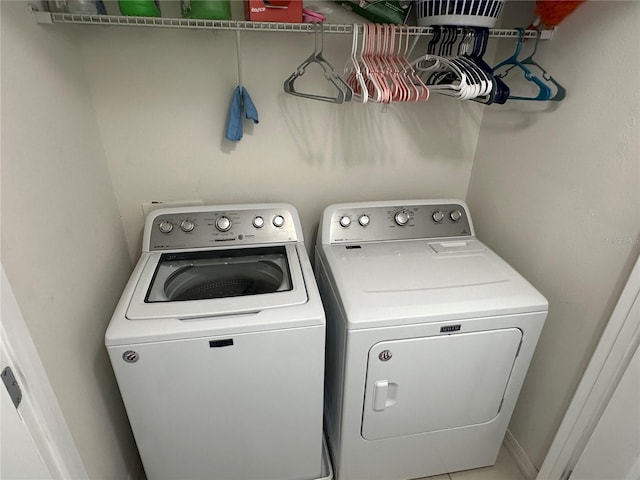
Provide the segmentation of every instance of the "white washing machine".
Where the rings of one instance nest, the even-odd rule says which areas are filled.
[[[494,465],[547,313],[548,302],[519,274],[476,238],[466,204],[455,200],[416,200],[397,202],[373,202],[332,205],[323,212],[316,249],[316,274],[327,317],[327,339],[325,401],[326,430],[337,480],[393,480],[408,479]]]
[[[285,204],[261,204],[161,209],[151,213],[146,220],[142,254],[126,287],[107,330],[105,341],[148,480],[303,480],[323,477],[322,457],[325,320],[322,305],[303,240],[299,217],[293,206]]]

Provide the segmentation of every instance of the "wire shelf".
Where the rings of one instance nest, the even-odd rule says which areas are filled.
[[[117,26],[154,27],[199,30],[222,30],[272,32],[313,32],[318,28],[318,24],[302,23],[259,22],[243,21],[153,17],[77,14],[44,12],[32,10],[36,23],[47,24],[67,24]],[[354,24],[321,24],[324,32],[331,34],[353,34]],[[516,29],[489,29],[490,37],[497,38],[517,38],[519,34]],[[410,35],[433,35],[433,27],[423,27],[409,26]],[[544,40],[551,39],[554,30],[541,30],[539,39]],[[525,38],[536,38],[539,32],[535,30],[525,30]],[[362,31],[362,24],[358,29]]]

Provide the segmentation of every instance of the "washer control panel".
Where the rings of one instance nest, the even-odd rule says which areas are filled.
[[[159,210],[155,216],[147,220],[145,239],[148,238],[149,251],[187,248],[191,249],[204,248],[229,244],[245,245],[297,241],[297,233],[294,216],[288,209],[272,208],[244,210],[237,209],[204,211],[200,210],[166,211]]]
[[[404,204],[385,204],[379,202],[336,205],[334,210],[325,214],[323,229],[323,237],[326,242],[328,232],[329,243],[399,240],[470,236],[474,234],[466,206],[462,203],[445,203],[425,200],[424,203],[415,202]]]

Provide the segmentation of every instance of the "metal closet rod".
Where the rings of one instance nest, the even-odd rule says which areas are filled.
[[[275,32],[314,32],[317,28],[317,24],[303,23],[256,22],[244,21],[175,18],[77,14],[43,12],[31,9],[36,23],[59,24],[73,24],[154,27],[193,29]],[[321,24],[325,33],[336,34],[353,34],[353,24]],[[490,37],[499,38],[517,38],[519,34],[516,29],[489,29]],[[433,35],[432,27],[409,26],[410,35]],[[551,39],[554,30],[541,30],[540,39],[545,40]],[[525,38],[536,38],[539,32],[535,30],[525,30]],[[363,26],[359,25],[359,31],[362,32]]]

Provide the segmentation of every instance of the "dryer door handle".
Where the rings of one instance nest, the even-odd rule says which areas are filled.
[[[398,387],[397,383],[390,382],[387,380],[379,380],[374,383],[373,400],[373,411],[383,411],[387,408],[395,404],[397,395]]]

